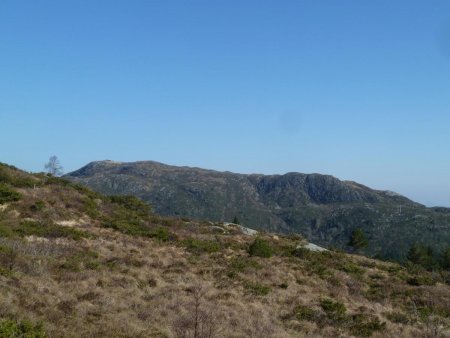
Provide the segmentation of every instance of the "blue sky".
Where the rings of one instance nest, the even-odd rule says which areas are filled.
[[[223,1],[53,0],[1,0],[0,10],[0,160],[30,171],[41,171],[49,156],[56,154],[67,171],[74,170],[93,160],[111,159],[121,161],[149,160],[245,173],[319,172],[357,181],[375,188],[394,190],[425,204],[450,206],[450,1],[398,0]]]

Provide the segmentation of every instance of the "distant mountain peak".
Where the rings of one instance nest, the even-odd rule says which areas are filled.
[[[368,254],[379,254],[395,258],[403,258],[410,244],[415,241],[438,243],[450,242],[450,214],[436,209],[427,208],[397,193],[376,190],[352,181],[343,181],[331,175],[313,174],[305,174],[296,172],[274,175],[252,174],[239,174],[189,167],[174,166],[152,161],[128,162],[100,161],[91,163],[65,176],[65,177],[105,194],[129,194],[137,196],[151,204],[154,211],[162,215],[186,217],[216,221],[231,221],[235,216],[246,226],[259,230],[289,233],[300,233],[312,242],[325,246],[332,245],[346,249],[350,233],[357,228],[362,228],[374,245],[366,249]],[[402,245],[395,241],[396,236],[402,239]]]

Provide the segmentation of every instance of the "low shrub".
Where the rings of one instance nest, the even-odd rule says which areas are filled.
[[[14,337],[20,338],[18,337],[29,338],[43,338],[47,337],[43,329],[42,323],[34,324],[29,321],[18,321],[10,319],[2,319],[0,322],[0,337]]]
[[[390,312],[385,314],[386,318],[390,321],[394,323],[403,324],[408,324],[410,321],[409,317],[405,314],[400,312]]]
[[[267,241],[263,239],[258,237],[253,242],[249,247],[248,251],[251,256],[257,256],[267,258],[271,257],[273,254],[273,249]]]
[[[14,249],[4,246],[0,246],[0,269],[11,271],[13,270],[17,257],[17,253]]]
[[[407,281],[408,284],[414,286],[420,286],[422,285],[431,286],[436,284],[436,282],[431,276],[427,275],[418,275],[410,278]]]
[[[39,185],[40,181],[36,178],[30,175],[21,172],[15,167],[3,164],[0,164],[0,183],[8,184],[14,187],[32,187],[35,185]]]
[[[302,259],[308,259],[310,258],[312,253],[309,249],[301,247],[296,247],[291,251],[291,255]]]
[[[140,199],[134,196],[126,195],[118,195],[116,196],[110,196],[109,199],[112,203],[117,204],[123,207],[128,210],[135,212],[137,215],[142,216],[147,216],[150,214],[151,210],[151,206]]]
[[[270,291],[270,287],[259,283],[257,282],[245,282],[244,284],[244,288],[250,293],[256,296],[263,296],[267,295]]]
[[[85,198],[83,202],[84,206],[84,210],[88,216],[94,219],[98,218],[100,216],[100,212],[97,204],[95,200],[89,197],[85,197]]]
[[[238,257],[233,258],[230,263],[229,266],[230,269],[236,272],[243,272],[250,268],[257,269],[261,267],[259,263],[252,259],[247,257],[242,256],[238,256]]]
[[[218,251],[221,249],[220,244],[216,241],[207,240],[203,240],[191,238],[185,240],[181,243],[187,248],[187,250],[198,254],[203,253],[213,253]]]
[[[10,237],[14,236],[14,234],[10,226],[8,226],[4,224],[0,223],[0,237]]]
[[[376,317],[369,317],[362,314],[358,314],[351,317],[351,321],[349,325],[349,331],[352,335],[360,337],[371,337],[376,331],[380,331],[385,329],[386,323],[382,322]]]
[[[96,270],[100,267],[100,263],[98,260],[98,253],[88,250],[83,252],[78,252],[66,258],[63,263],[58,267],[61,269],[66,270],[74,272],[78,272],[84,269],[91,270]]]
[[[170,232],[167,228],[161,227],[159,227],[151,231],[149,236],[158,240],[162,242],[166,242],[175,239],[175,235]]]
[[[368,300],[376,302],[381,302],[385,300],[389,293],[388,289],[387,291],[385,285],[376,281],[370,281],[368,285],[368,289],[364,292],[364,295]]]
[[[10,202],[14,202],[20,200],[21,196],[21,194],[13,189],[9,188],[7,185],[3,184],[0,183],[0,204],[2,204]]]
[[[16,225],[11,228],[13,234],[22,237],[34,235],[39,237],[56,238],[63,237],[75,240],[80,240],[81,238],[92,237],[88,233],[78,229],[57,225],[53,223],[47,222],[47,223],[35,221],[24,221],[17,225]]]
[[[344,272],[358,276],[362,276],[364,273],[364,269],[363,269],[354,263],[352,262],[345,261],[338,265],[338,269]]]
[[[103,226],[109,228],[110,228],[128,235],[136,236],[140,236],[151,237],[152,235],[152,231],[150,227],[144,224],[140,219],[130,219],[111,219],[104,222]]]
[[[285,282],[282,283],[278,285],[281,289],[287,289],[289,285]]]
[[[317,276],[324,280],[327,280],[333,277],[333,273],[321,262],[311,260],[313,261],[308,261],[306,265],[305,264],[305,269],[309,272],[310,276],[312,274],[318,275]]]
[[[311,321],[312,322],[316,321],[320,316],[318,312],[314,310],[309,307],[302,305],[298,305],[294,310],[295,317],[299,320]]]
[[[346,308],[344,304],[337,301],[333,301],[332,299],[325,298],[320,301],[320,304],[322,308],[325,312],[328,318],[334,321],[342,321],[345,319],[346,315]]]
[[[34,212],[42,211],[45,207],[45,202],[41,200],[37,200],[34,204],[30,206],[30,210]]]

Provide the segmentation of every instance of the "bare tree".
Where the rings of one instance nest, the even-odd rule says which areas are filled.
[[[178,317],[175,321],[174,326],[176,336],[180,338],[213,338],[218,336],[219,327],[214,309],[206,303],[205,298],[206,290],[199,284],[195,284],[190,288],[189,292],[191,295],[191,301],[186,304],[187,313]]]
[[[54,176],[61,176],[63,173],[63,168],[61,165],[57,156],[54,155],[50,157],[48,163],[45,164],[45,170],[50,174]]]

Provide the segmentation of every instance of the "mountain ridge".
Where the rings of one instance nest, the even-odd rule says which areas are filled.
[[[450,214],[443,208],[428,208],[401,195],[389,191],[375,190],[354,181],[344,181],[330,175],[308,174],[293,172],[273,175],[255,174],[239,174],[186,166],[173,166],[153,161],[126,162],[94,161],[64,177],[106,194],[132,194],[150,203],[157,214],[217,221],[231,221],[235,216],[245,225],[260,230],[287,233],[300,233],[313,242],[326,246],[334,246],[349,251],[348,243],[351,232],[358,228],[362,228],[368,237],[370,244],[364,253],[401,260],[405,259],[408,247],[419,241],[437,248],[442,248],[446,241],[450,241]],[[401,238],[401,244],[396,244]]]

